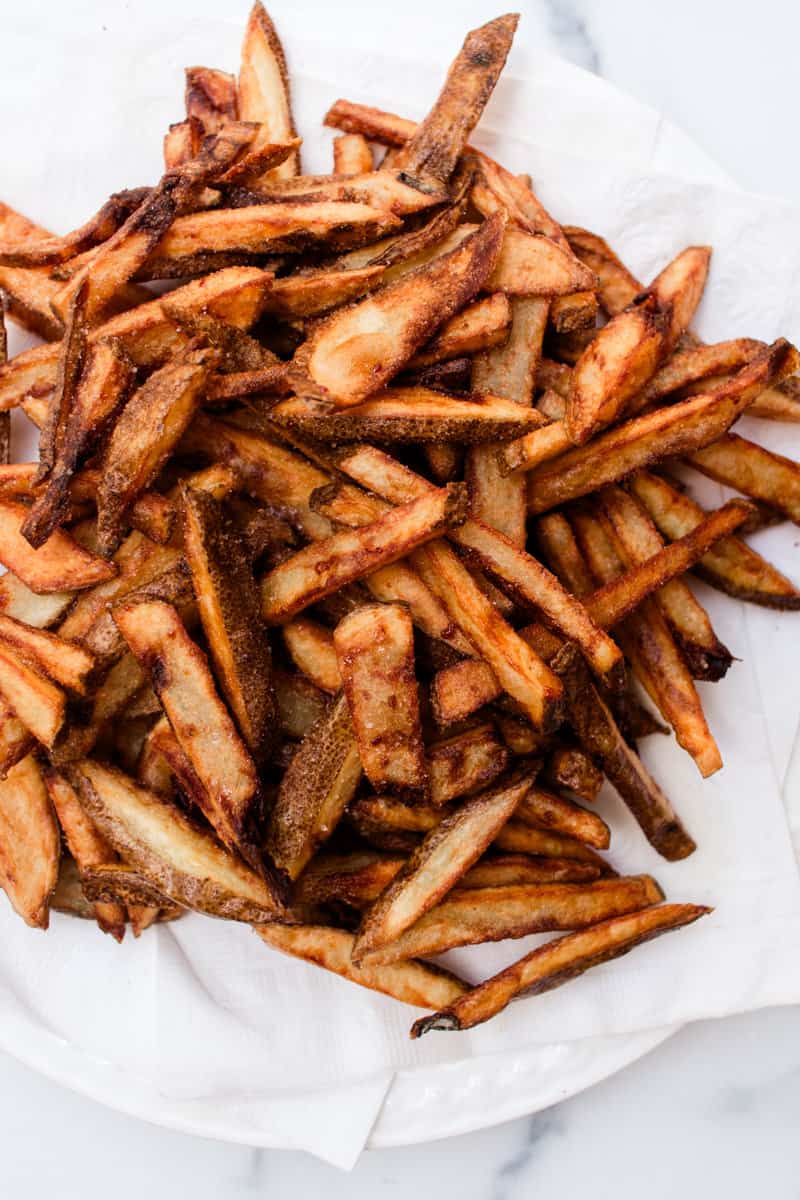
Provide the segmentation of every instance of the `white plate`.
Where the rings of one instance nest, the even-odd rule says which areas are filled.
[[[545,1108],[607,1077],[658,1045],[678,1027],[673,1025],[629,1035],[588,1038],[571,1042],[527,1047],[517,1052],[397,1072],[369,1140],[370,1147],[411,1144],[475,1130]],[[164,1094],[125,1065],[102,1053],[92,1054],[39,1019],[30,1004],[0,983],[0,1047],[51,1079],[119,1110],[165,1126],[200,1135],[249,1144],[276,1146],[275,1132],[259,1131],[247,1117],[247,1097],[241,1096],[224,1111],[198,1113],[193,1105],[179,1096]],[[559,95],[567,107],[581,95],[583,108],[590,107],[592,126],[625,120],[626,138],[620,143],[620,155],[649,155],[647,162],[675,173],[727,182],[722,171],[682,134],[659,120],[658,116],[601,81],[574,68],[558,66],[552,77],[569,85]],[[325,61],[318,47],[291,39],[290,57],[304,69],[294,72],[299,92],[313,98],[320,75],[316,64]],[[173,48],[177,65],[195,59],[214,60],[214,41],[202,21],[196,21]],[[575,135],[570,148],[577,154],[592,154],[591,134],[576,107]],[[79,178],[70,182],[56,204],[74,205],[76,218],[87,209]],[[88,76],[77,70],[77,79],[86,86],[86,95],[76,94],[76,107],[90,106]],[[322,115],[315,109],[310,116],[301,110],[300,125],[305,134],[314,128],[307,122]],[[91,954],[95,940],[88,928],[79,953]],[[138,88],[142,80],[134,73],[119,88]],[[375,58],[375,91],[380,94],[380,60]],[[659,134],[651,146],[648,139],[656,127]],[[9,161],[20,162],[19,152],[9,154]],[[56,927],[67,919],[55,917]],[[402,96],[395,106],[403,111]],[[136,177],[114,183],[139,181]]]

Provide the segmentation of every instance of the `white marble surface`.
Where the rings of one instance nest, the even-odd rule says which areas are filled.
[[[527,1197],[539,1185],[569,1196],[590,1189],[625,1199],[646,1193],[652,1200],[673,1195],[677,1184],[686,1197],[724,1194],[735,1200],[764,1185],[767,1163],[771,1200],[798,1196],[794,1156],[797,1105],[800,1100],[800,1009],[774,1010],[687,1028],[645,1059],[588,1092],[542,1114],[477,1134],[419,1148],[368,1153],[349,1177],[303,1155],[227,1146],[168,1132],[109,1111],[47,1082],[0,1055],[0,1177],[8,1196],[39,1198],[56,1187],[61,1195],[126,1200],[155,1185],[155,1193],[236,1198],[258,1193],[345,1196],[459,1194],[463,1199]],[[523,5],[519,41],[548,45],[656,107],[710,151],[738,182],[752,189],[800,200],[800,165],[793,150],[797,37],[800,32],[800,8],[790,0],[762,0],[755,10],[734,0],[675,0],[669,5],[648,5],[627,0],[537,0]],[[447,61],[462,31],[495,14],[497,6],[484,0],[383,5],[365,0],[339,0],[334,9],[352,29],[352,44],[367,49],[390,43],[424,43],[426,56]],[[320,31],[331,10],[324,0],[277,0],[269,6],[289,42],[293,30]],[[27,10],[39,10],[50,27],[97,20],[98,5],[81,0],[59,8],[44,0],[30,0]],[[122,33],[129,22],[146,20],[156,0],[110,0],[103,8],[102,25]],[[171,0],[171,7],[192,19],[207,5]],[[12,2],[0,0],[0,33]],[[226,8],[246,13],[247,4],[238,0]]]

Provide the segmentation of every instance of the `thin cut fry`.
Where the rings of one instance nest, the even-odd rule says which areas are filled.
[[[250,13],[242,47],[237,92],[239,116],[241,120],[259,123],[260,129],[250,149],[256,154],[261,146],[288,140],[295,137],[296,131],[291,109],[288,76],[284,51],[274,26],[262,4],[257,0]],[[280,165],[265,174],[267,179],[291,177],[299,172],[299,153],[295,152]]]

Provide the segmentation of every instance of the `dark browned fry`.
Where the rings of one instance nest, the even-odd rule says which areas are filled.
[[[463,998],[431,1016],[418,1020],[412,1028],[411,1037],[418,1037],[432,1029],[459,1030],[470,1028],[494,1016],[518,996],[540,994],[579,976],[590,968],[621,956],[640,944],[672,929],[681,928],[712,911],[707,907],[685,904],[667,904],[602,922],[584,931],[567,935],[533,951],[511,966],[470,991]]]
[[[484,789],[507,768],[509,760],[508,753],[499,741],[491,724],[476,726],[455,736],[435,742],[427,747],[427,758],[430,781],[429,797],[432,804],[443,805],[459,797]]]
[[[592,803],[596,800],[603,783],[604,776],[585,751],[577,747],[559,746],[548,755],[543,771],[543,777],[547,782],[566,789],[587,802]]]
[[[414,664],[413,626],[407,610],[399,605],[367,605],[346,616],[335,629],[334,643],[353,728],[364,773],[376,789],[424,791],[428,785]]]

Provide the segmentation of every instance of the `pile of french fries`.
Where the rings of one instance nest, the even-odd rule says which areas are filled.
[[[332,175],[303,175],[282,46],[259,2],[248,21],[238,77],[202,67],[186,70],[186,118],[168,129],[161,182],[116,193],[81,228],[57,237],[4,205],[0,211],[0,281],[10,316],[45,340],[0,366],[0,701],[0,883],[23,920],[45,929],[50,908],[94,920],[116,939],[190,911],[251,924],[267,945],[432,1012],[411,1030],[466,1029],[496,1014],[518,995],[545,991],[709,911],[692,903],[668,903],[651,876],[619,877],[606,857],[612,832],[592,806],[607,779],[656,851],[672,862],[696,849],[691,834],[636,752],[637,740],[670,729],[705,777],[722,766],[694,681],[721,679],[733,660],[689,583],[690,572],[735,598],[777,609],[800,609],[800,591],[741,538],[772,521],[800,521],[800,467],[729,430],[744,411],[767,420],[800,421],[800,358],[788,341],[702,344],[690,329],[710,268],[707,247],[686,248],[648,286],[634,278],[599,235],[558,225],[522,178],[467,143],[505,63],[518,18],[507,14],[468,35],[429,114],[420,124],[340,99],[324,118],[336,130]],[[434,963],[447,949],[552,931],[565,933],[474,987]],[[679,462],[743,495],[707,513],[671,474]],[[41,430],[39,462],[10,462],[9,413],[18,408]]]

